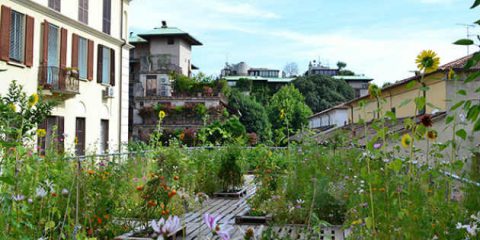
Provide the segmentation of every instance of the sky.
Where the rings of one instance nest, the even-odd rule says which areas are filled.
[[[465,27],[458,24],[470,24],[479,18],[479,9],[469,10],[474,0],[238,0],[135,0],[130,3],[130,31],[137,33],[161,26],[161,21],[165,20],[169,26],[179,28],[189,33],[204,44],[201,46],[194,46],[192,52],[192,63],[199,67],[201,71],[209,75],[218,75],[226,62],[235,63],[245,61],[250,67],[264,67],[282,70],[287,63],[293,62],[298,65],[300,72],[307,71],[309,61],[316,60],[334,68],[338,61],[346,62],[349,70],[374,78],[376,83],[394,82],[409,77],[416,68],[414,59],[421,50],[428,49],[436,51],[441,59],[441,63],[446,63],[467,54],[466,47],[451,45],[455,40],[466,37],[467,32]],[[471,34],[480,34],[480,26],[471,29]]]

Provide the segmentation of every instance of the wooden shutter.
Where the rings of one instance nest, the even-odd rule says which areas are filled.
[[[7,61],[9,61],[10,38],[11,22],[11,8],[4,6],[2,6],[1,11],[0,33],[0,60]]]
[[[56,118],[57,131],[56,135],[57,135],[58,142],[57,151],[61,153],[65,152],[64,151],[64,117],[62,116],[60,116]]]
[[[100,45],[99,43],[97,50],[98,48],[97,57],[97,81],[98,83],[102,83],[102,78],[103,60],[103,45]]]
[[[34,34],[34,18],[30,16],[26,15],[26,23],[25,48],[25,55],[24,60],[25,58],[24,64],[28,67],[32,67],[33,63],[33,54]]]
[[[74,34],[72,34],[72,52],[71,67],[74,68],[78,68],[78,49],[79,39],[78,35]]]
[[[88,45],[87,62],[87,79],[91,81],[92,79],[93,81],[93,73],[94,55],[94,43],[92,40],[88,40]]]
[[[110,84],[111,86],[115,86],[115,51],[112,49],[110,49],[110,54],[111,52],[110,59]]]
[[[64,71],[66,67],[67,44],[67,31],[65,28],[61,28],[60,45],[60,52],[59,71],[59,85],[60,89],[65,89],[66,85],[65,84],[65,76]]]
[[[41,73],[41,77],[39,78],[39,82],[42,86],[47,83],[47,79],[48,55],[48,41],[49,29],[49,25],[48,21],[45,20],[43,24],[43,30],[42,49],[42,60],[41,65],[42,63]]]

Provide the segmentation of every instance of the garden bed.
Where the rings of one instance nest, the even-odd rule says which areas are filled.
[[[159,237],[151,236],[153,235],[153,231],[149,231],[145,230],[144,231],[134,232],[130,232],[114,238],[116,239],[114,240],[155,240]],[[172,240],[181,239],[185,234],[186,236],[186,227],[180,227],[176,232],[169,234],[166,240]]]
[[[273,218],[272,219],[272,214],[262,215],[264,216],[259,216],[251,215],[251,212],[249,211],[245,211],[247,212],[242,213],[242,215],[235,216],[235,223],[240,225],[244,224],[245,225],[267,225],[272,222]]]
[[[214,193],[214,197],[223,198],[240,198],[244,196],[246,196],[247,190],[246,188],[242,188],[242,189],[226,192],[218,192]]]

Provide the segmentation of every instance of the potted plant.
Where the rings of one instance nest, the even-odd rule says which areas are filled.
[[[217,175],[219,179],[221,187],[221,191],[214,194],[217,197],[238,198],[246,195],[246,189],[244,186],[243,171],[239,163],[240,157],[241,157],[239,149],[234,147],[228,147],[224,153],[221,158],[220,167]]]

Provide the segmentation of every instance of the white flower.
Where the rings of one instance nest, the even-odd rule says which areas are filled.
[[[63,188],[61,194],[62,192],[62,195],[66,196],[70,193],[69,192],[68,190],[64,188],[64,190]]]
[[[36,196],[40,198],[44,198],[47,194],[47,191],[42,187],[37,187],[36,190]]]

